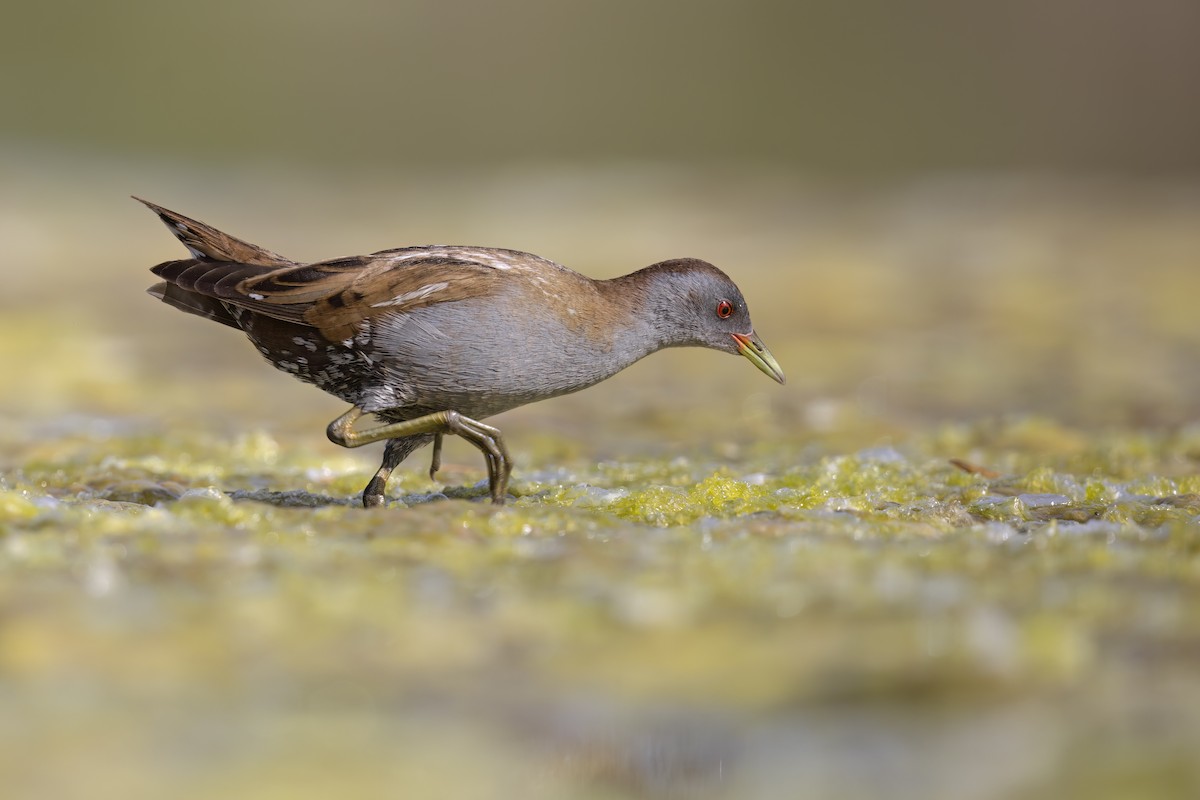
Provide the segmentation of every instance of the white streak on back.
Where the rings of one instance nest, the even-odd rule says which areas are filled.
[[[448,282],[438,282],[423,286],[413,291],[402,294],[388,300],[372,304],[372,307],[382,307],[400,305],[416,300],[421,299],[447,288]]]
[[[468,251],[460,252],[463,257],[485,266],[500,270],[509,270],[513,267],[508,261],[493,254],[485,251]]]

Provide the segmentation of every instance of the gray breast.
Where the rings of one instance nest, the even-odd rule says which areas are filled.
[[[478,419],[535,401],[575,391],[604,380],[646,353],[632,353],[613,337],[598,338],[586,334],[587,326],[569,324],[573,312],[561,302],[520,303],[513,300],[499,303],[500,298],[476,299],[434,305],[376,319],[372,339],[373,359],[377,359],[381,380],[364,399],[371,412],[398,406],[396,390],[400,389],[408,417],[449,408]]]

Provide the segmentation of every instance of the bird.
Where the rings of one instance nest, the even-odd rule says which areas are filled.
[[[342,400],[352,407],[327,426],[327,437],[336,444],[350,448],[385,441],[381,466],[364,489],[361,502],[368,508],[385,505],[387,482],[395,468],[417,449],[432,443],[431,480],[440,468],[443,436],[456,434],[479,449],[486,461],[490,499],[504,505],[513,464],[500,430],[481,420],[529,403],[574,392],[601,382],[653,352],[669,347],[698,346],[741,355],[781,385],[785,373],[755,331],[742,292],[724,272],[701,259],[681,258],[659,262],[621,277],[597,281],[537,255],[508,249],[451,245],[411,246],[310,263],[294,261],[141,198],[133,197],[155,213],[192,257],[162,262],[150,270],[160,280],[146,291],[171,307],[241,330],[273,366]],[[376,425],[358,424],[363,415],[376,417]]]

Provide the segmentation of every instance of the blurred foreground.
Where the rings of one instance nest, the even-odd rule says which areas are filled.
[[[699,174],[631,163],[593,172],[548,165],[475,175],[203,173],[27,157],[0,191],[0,251],[7,283],[0,309],[0,676],[0,769],[9,797],[147,796],[748,797],[1050,798],[1187,797],[1200,792],[1200,677],[1200,476],[1200,377],[1194,304],[1200,285],[1200,187],[951,178],[868,190],[814,185],[787,174],[730,170]],[[149,266],[183,252],[132,192],[293,257],[313,260],[409,244],[448,242],[528,249],[594,276],[611,276],[669,257],[694,254],[724,267],[744,289],[760,332],[790,375],[782,390],[741,360],[705,352],[662,352],[593,390],[498,417],[517,462],[513,504],[499,511],[483,503],[477,452],[451,440],[441,484],[428,481],[422,451],[392,481],[397,504],[373,514],[355,506],[379,453],[339,451],[322,434],[341,404],[268,368],[237,334],[145,297]]]

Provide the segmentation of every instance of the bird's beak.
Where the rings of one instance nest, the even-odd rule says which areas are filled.
[[[748,334],[731,334],[736,342],[739,354],[745,357],[759,369],[779,383],[784,384],[786,380],[784,373],[779,364],[754,331]]]

